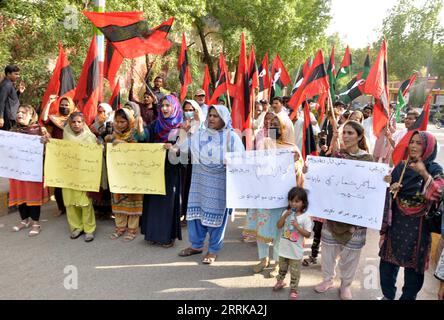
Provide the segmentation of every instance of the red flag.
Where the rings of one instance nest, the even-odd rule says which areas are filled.
[[[190,70],[188,61],[187,48],[185,34],[183,33],[182,39],[181,50],[178,62],[179,78],[181,84],[180,99],[182,102],[185,98],[187,93],[188,85],[192,82]]]
[[[113,110],[116,110],[121,108],[120,86],[120,82],[118,81],[117,81],[109,101],[109,105],[111,106]]]
[[[97,113],[97,109],[99,96],[99,74],[98,53],[96,40],[96,36],[93,36],[90,47],[83,66],[74,98],[74,100],[79,110],[84,114],[87,125],[90,125],[94,120]]]
[[[210,97],[210,84],[211,80],[209,70],[208,65],[205,65],[204,76],[203,81],[202,88],[205,92],[205,104],[207,104],[208,105]]]
[[[288,85],[291,81],[290,77],[287,72],[283,63],[279,55],[280,54],[277,54],[272,64],[271,76],[273,88],[277,86],[281,89],[282,89]]]
[[[349,47],[347,46],[341,65],[336,76],[337,79],[339,79],[349,74],[352,63],[352,58]]]
[[[217,80],[213,94],[209,102],[210,105],[217,104],[218,99],[221,95],[226,94],[229,96],[233,97],[235,96],[236,88],[234,85],[230,84],[230,78],[225,60],[223,53],[220,54]]]
[[[371,68],[366,80],[364,89],[364,93],[371,95],[375,98],[375,102],[373,114],[373,129],[374,133],[378,138],[382,129],[388,124],[389,114],[390,114],[389,107],[388,79],[387,70],[387,45],[386,40],[384,40],[375,62]]]
[[[258,69],[259,87],[259,94],[261,94],[262,92],[263,97],[261,98],[265,99],[265,95],[264,93],[267,89],[269,94],[271,86],[271,84],[269,68],[268,61],[268,55],[266,52],[265,54],[261,64]]]
[[[258,71],[256,63],[254,49],[252,45],[251,47],[248,62],[249,87],[250,86],[252,91],[257,88],[258,88]]]
[[[288,105],[292,107],[293,111],[290,116],[290,119],[293,119],[296,115],[298,108],[304,101],[317,95],[320,95],[324,93],[329,92],[329,83],[325,67],[323,55],[321,50],[319,50],[314,59],[310,70],[306,76],[305,75],[302,83],[297,90],[292,96],[288,103]]]
[[[172,17],[162,23],[158,26],[154,28],[153,29],[157,31],[162,32],[165,38],[167,37],[174,21],[174,17]]]
[[[244,35],[242,32],[241,41],[241,45],[236,76],[236,94],[233,101],[232,109],[231,113],[233,128],[243,131],[243,129],[252,127],[251,126],[250,112],[249,105],[245,103],[248,101],[249,94],[248,81],[248,75],[246,55],[245,40]]]
[[[301,85],[304,79],[308,74],[310,71],[310,70],[312,63],[311,58],[307,58],[306,62],[304,64],[301,72],[299,72],[299,74],[297,78],[294,83],[294,85],[292,89],[292,94],[294,94]]]
[[[415,131],[427,131],[427,128],[430,110],[430,106],[432,98],[432,94],[429,94],[426,99],[423,109],[420,115],[416,120],[412,128],[401,140],[395,147],[392,156],[393,162],[395,166],[401,162],[402,160],[406,160],[408,155],[408,146],[411,139]]]
[[[106,47],[104,67],[104,76],[109,82],[111,88],[114,88],[115,84],[115,77],[122,63],[124,58],[123,57],[114,47],[110,41],[106,41]]]
[[[59,52],[54,71],[51,78],[49,82],[46,90],[42,99],[42,110],[48,102],[50,95],[57,95],[60,97],[66,94],[75,88],[75,83],[72,70],[69,62],[60,42],[59,45]],[[58,103],[53,103],[50,107],[49,114],[57,113]]]
[[[170,48],[172,44],[165,36],[165,22],[154,29],[150,29],[147,22],[143,17],[143,12],[106,12],[104,13],[83,11],[84,15],[96,26],[121,54],[125,58],[131,59],[148,54],[163,54]]]

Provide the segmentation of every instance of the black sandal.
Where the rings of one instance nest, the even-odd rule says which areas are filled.
[[[302,265],[305,266],[306,266],[317,264],[317,258],[310,256],[309,257],[309,258],[303,260]]]

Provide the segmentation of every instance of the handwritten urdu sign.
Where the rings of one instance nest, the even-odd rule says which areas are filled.
[[[288,205],[287,195],[289,190],[296,185],[296,177],[293,153],[289,150],[285,149],[278,149],[276,150],[265,150],[249,151],[242,153],[227,153],[227,178],[226,182],[227,202],[227,207],[232,208],[263,208],[270,209],[284,207]]]
[[[107,144],[107,168],[110,190],[114,193],[139,194],[151,194],[166,195],[164,167],[166,151],[161,143],[152,143],[148,144],[136,143],[126,143],[114,146],[111,144]]]
[[[308,190],[309,206],[308,213],[313,216],[346,223],[359,226],[380,230],[382,222],[387,183],[383,181],[384,176],[388,174],[390,168],[387,164],[332,158],[308,156],[307,159],[308,171],[305,176],[305,181],[304,186]]]
[[[43,157],[44,145],[40,142],[41,136],[23,134],[5,131],[0,131],[0,177],[10,178],[23,181],[42,182],[43,170]]]
[[[102,146],[92,143],[81,143],[70,141],[55,139],[50,139],[50,142],[46,144],[45,171],[45,182],[46,186],[74,189],[74,190],[98,192],[100,187],[100,182],[102,170],[102,163],[103,151]]]

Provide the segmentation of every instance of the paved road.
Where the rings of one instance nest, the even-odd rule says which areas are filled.
[[[206,299],[245,299],[249,300],[262,299],[287,299],[288,291],[274,293],[271,289],[275,281],[267,276],[269,271],[262,274],[253,274],[251,268],[257,261],[257,251],[254,243],[242,243],[240,234],[245,220],[245,213],[239,213],[229,225],[226,235],[225,246],[218,259],[213,265],[209,266],[200,264],[201,256],[197,255],[186,258],[179,258],[177,252],[188,245],[186,230],[184,230],[183,241],[178,241],[175,247],[167,249],[148,245],[140,235],[131,243],[109,240],[108,236],[113,230],[113,220],[98,221],[96,239],[91,243],[85,243],[82,238],[71,241],[65,216],[59,217],[52,216],[56,210],[54,201],[44,207],[42,215],[42,232],[38,237],[29,238],[26,232],[14,233],[9,230],[19,220],[18,212],[0,218],[0,299]],[[381,295],[378,285],[378,232],[369,230],[367,243],[362,252],[360,265],[353,289],[355,299],[372,300]],[[322,295],[315,294],[312,287],[321,280],[320,265],[303,269],[300,284],[301,299],[338,299],[338,291],[334,288]],[[424,287],[418,299],[435,299],[437,284],[431,273],[427,273]],[[65,276],[74,275],[69,269],[65,275],[64,270],[68,266],[76,266],[78,273],[78,288],[69,290],[64,287]],[[444,128],[439,131],[432,129],[436,134],[439,142],[444,146]],[[444,148],[440,153],[438,161],[444,164]],[[306,243],[306,253],[309,253],[311,240]],[[399,280],[403,279],[400,273]]]

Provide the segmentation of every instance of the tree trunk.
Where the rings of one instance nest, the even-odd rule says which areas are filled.
[[[210,55],[208,51],[208,47],[207,46],[203,28],[202,23],[199,19],[196,19],[195,24],[201,41],[204,55],[204,62],[208,65],[209,69],[210,76],[213,88],[216,82],[213,65],[213,62]]]

